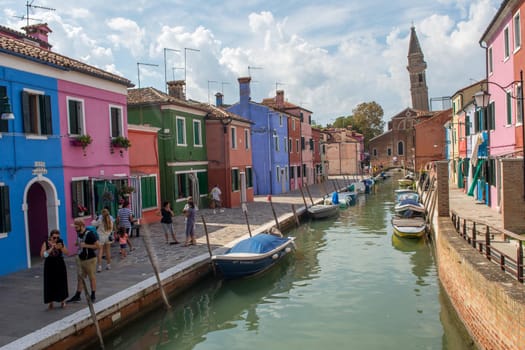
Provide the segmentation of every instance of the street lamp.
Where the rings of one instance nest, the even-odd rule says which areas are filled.
[[[2,108],[1,120],[14,120],[15,118],[11,108],[11,104],[9,102],[9,98],[6,96],[1,99],[4,101],[0,101],[2,106]]]
[[[142,65],[147,66],[151,66],[158,67],[158,65],[157,64],[153,64],[147,63],[137,62],[137,66],[138,80],[138,87],[140,90],[140,66]]]
[[[523,184],[524,190],[523,197],[525,201],[525,137],[524,104],[523,81],[523,72],[521,69],[520,74],[520,79],[511,82],[507,85],[503,86],[495,82],[489,81],[484,81],[488,84],[492,84],[496,86],[506,93],[508,88],[514,85],[517,85],[518,91],[516,96],[510,94],[506,95],[516,100],[519,105],[518,119],[521,119],[522,127],[522,138],[523,166]],[[476,105],[480,107],[485,108],[489,105],[490,99],[490,93],[489,93],[483,89],[483,85],[481,83],[481,91],[477,92],[474,96]]]
[[[163,49],[164,53],[164,61],[165,79],[165,86],[166,92],[168,92],[167,81],[167,64],[166,55],[167,51],[178,52],[180,52],[180,50],[168,48],[165,48]]]

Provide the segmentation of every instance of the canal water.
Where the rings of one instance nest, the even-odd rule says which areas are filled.
[[[263,275],[252,279],[222,282],[211,278],[200,283],[186,293],[171,300],[172,310],[166,311],[161,308],[141,318],[139,322],[128,326],[105,340],[106,349],[373,349],[476,349],[453,310],[439,282],[432,247],[424,241],[401,240],[392,235],[390,221],[393,211],[393,180],[387,180],[377,186],[375,194],[361,195],[356,206],[342,210],[338,218],[322,221],[310,221],[288,234],[296,237],[297,252]]]

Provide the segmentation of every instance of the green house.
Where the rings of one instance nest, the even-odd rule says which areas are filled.
[[[206,106],[185,100],[183,91],[184,81],[168,81],[169,95],[153,88],[128,89],[128,124],[145,125],[159,128],[158,143],[158,154],[151,154],[158,158],[160,176],[161,202],[170,201],[175,212],[181,212],[189,197],[192,196],[197,206],[201,207],[207,204],[202,202],[207,198],[208,186],[208,164],[206,148],[206,140],[205,119],[207,112]]]

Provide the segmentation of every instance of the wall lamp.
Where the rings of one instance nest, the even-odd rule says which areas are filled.
[[[5,97],[3,97],[2,105],[2,109],[1,120],[14,120],[15,118],[11,108],[11,104],[9,103],[9,99],[6,95]]]
[[[220,119],[220,120],[223,126],[223,130],[226,135],[227,132],[227,126],[232,122],[232,118],[229,116],[225,117]]]

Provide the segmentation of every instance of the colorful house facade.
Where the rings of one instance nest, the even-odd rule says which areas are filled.
[[[250,83],[251,77],[243,77],[238,79],[240,91],[240,101],[227,108],[227,110],[243,117],[253,122],[251,131],[252,137],[252,153],[254,181],[254,195],[273,194],[277,194],[284,193],[289,191],[289,180],[288,143],[288,118],[286,114],[264,105],[251,101]]]
[[[221,206],[231,208],[239,208],[242,203],[253,202],[254,197],[253,180],[251,127],[252,122],[220,107],[222,103],[222,93],[217,98],[216,106],[210,105],[206,106],[209,112],[206,118],[206,144],[209,166],[209,193],[212,187],[217,184],[221,190]]]
[[[158,137],[158,153],[161,190],[160,192],[161,202],[169,201],[176,213],[181,212],[190,195],[198,206],[202,205],[201,201],[207,197],[208,183],[208,162],[207,158],[205,118],[208,111],[200,105],[186,101],[183,91],[184,81],[172,81],[168,83],[169,95],[151,87],[128,90],[128,120],[130,124],[156,127],[160,129]],[[149,155],[155,158],[155,153]]]
[[[0,96],[4,113],[9,103],[15,118],[4,120],[0,123],[0,146],[2,153],[0,160],[0,251],[6,258],[0,269],[0,275],[32,267],[32,259],[39,256],[40,247],[52,229],[59,229],[71,253],[75,253],[76,249],[74,245],[76,234],[70,227],[76,216],[91,220],[100,202],[93,190],[93,177],[101,177],[129,181],[129,161],[126,153],[114,155],[110,153],[112,132],[124,136],[126,132],[125,121],[126,90],[131,84],[129,80],[123,78],[50,51],[51,46],[47,41],[48,26],[44,24],[32,28],[39,34],[37,38],[0,26]],[[113,121],[116,128],[110,128]]]

